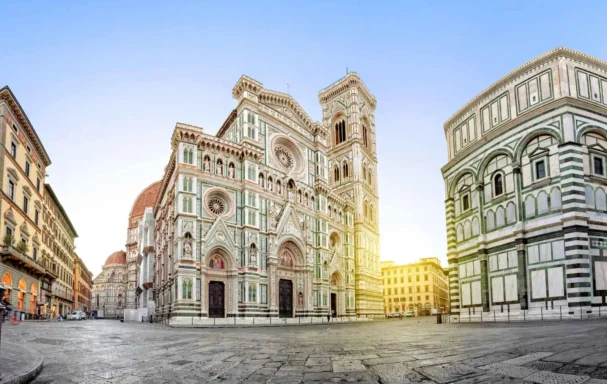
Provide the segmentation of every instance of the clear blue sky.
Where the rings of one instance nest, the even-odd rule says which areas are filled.
[[[77,252],[96,274],[109,254],[124,247],[128,214],[136,195],[146,186],[161,177],[170,152],[170,136],[176,121],[202,126],[213,135],[235,105],[230,90],[243,73],[263,82],[264,87],[284,92],[288,82],[292,94],[316,121],[322,116],[316,93],[345,74],[346,67],[359,73],[378,101],[376,116],[378,144],[382,260],[405,262],[432,255],[445,260],[444,184],[439,169],[447,161],[443,122],[474,96],[512,69],[557,46],[565,46],[607,60],[604,1],[579,3],[550,1],[461,2],[447,1],[356,2],[352,1],[301,2],[301,6],[280,2],[165,2],[8,2],[3,4],[0,20],[3,30],[0,85],[10,85],[46,146],[53,162],[48,177],[79,233]]]

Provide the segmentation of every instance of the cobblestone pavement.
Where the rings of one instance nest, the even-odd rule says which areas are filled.
[[[3,341],[22,342],[44,355],[44,368],[33,383],[202,383],[306,383],[310,382],[419,383],[572,383],[607,384],[607,321],[601,320],[507,324],[434,324],[434,318],[410,319],[334,325],[200,329],[175,329],[155,324],[127,323],[106,320],[90,320],[74,322],[28,323],[3,327]]]

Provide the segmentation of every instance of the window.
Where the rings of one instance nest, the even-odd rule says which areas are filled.
[[[343,165],[343,178],[345,178],[349,177],[349,169],[348,164],[344,162]]]
[[[368,146],[368,142],[367,127],[363,125],[363,144],[366,146]]]
[[[494,196],[499,196],[503,194],[503,177],[501,173],[497,173],[494,177],[493,183],[494,189]]]
[[[36,208],[34,216],[34,221],[36,225],[39,225],[39,212]]]
[[[38,249],[34,247],[33,250],[33,259],[37,261],[38,259]]]
[[[8,195],[11,200],[14,200],[14,195],[15,185],[13,181],[11,180],[9,180],[8,183]]]
[[[186,277],[183,281],[182,285],[183,297],[185,299],[192,299],[192,283],[191,279],[187,278]]]
[[[603,176],[605,175],[604,170],[604,158],[599,156],[593,156],[593,166],[594,174]]]
[[[188,148],[184,149],[184,163],[191,164],[193,164],[193,150],[191,149],[186,149]]]
[[[29,161],[26,161],[25,164],[25,172],[26,176],[30,177],[30,165]]]
[[[538,180],[546,177],[545,161],[544,160],[540,160],[535,163],[535,172],[536,180]]]
[[[339,171],[339,167],[336,166],[334,169],[334,182],[339,182],[340,176]]]
[[[256,302],[257,300],[256,288],[256,284],[252,283],[249,286],[249,294],[248,301],[251,302]]]
[[[342,120],[335,124],[335,145],[337,145],[347,140],[346,135],[345,122],[346,121]]]
[[[29,198],[26,196],[24,196],[23,199],[23,209],[24,213],[28,214]]]
[[[10,152],[11,156],[16,159],[17,146],[15,142],[11,141]]]
[[[12,130],[13,129],[15,133],[18,133],[18,129],[16,125],[14,123],[12,126]]]
[[[37,178],[36,181],[36,188],[40,193],[40,185],[41,183],[40,178]]]
[[[466,211],[470,209],[470,195],[468,194],[466,194],[462,196],[462,211]]]

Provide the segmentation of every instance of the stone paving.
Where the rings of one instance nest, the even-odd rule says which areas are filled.
[[[435,324],[435,318],[415,318],[409,319],[333,325],[200,329],[176,329],[156,324],[128,323],[106,320],[90,320],[74,322],[28,323],[4,326],[3,341],[21,343],[40,352],[44,357],[44,368],[33,383],[150,383],[326,383],[349,382],[374,383],[524,383],[565,384],[572,383],[607,384],[607,323],[604,319],[579,321],[481,324]]]

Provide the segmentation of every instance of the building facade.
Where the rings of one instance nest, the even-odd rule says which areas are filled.
[[[417,316],[424,315],[430,315],[434,313],[449,313],[449,289],[448,276],[441,266],[438,258],[423,258],[415,263],[397,265],[392,261],[386,261],[381,263],[385,313],[402,312],[413,310]]]
[[[533,309],[559,312],[561,306],[572,311],[577,307],[605,306],[607,293],[607,257],[603,254],[607,240],[607,63],[570,49],[559,48],[530,61],[499,80],[467,104],[444,124],[449,160],[442,170],[445,183],[451,310],[466,315],[481,311]]]
[[[323,121],[315,123],[290,95],[265,89],[262,84],[246,76],[241,77],[231,92],[238,103],[216,135],[205,134],[203,128],[177,123],[171,139],[172,154],[164,174],[154,209],[153,225],[147,221],[139,228],[153,228],[153,239],[146,238],[138,247],[142,259],[155,260],[142,269],[141,291],[147,286],[154,289],[156,313],[176,317],[271,317],[383,315],[379,254],[377,163],[374,115],[376,100],[354,72],[319,92]],[[154,277],[146,274],[151,264]]]
[[[126,303],[126,296],[128,279],[127,274],[127,257],[125,251],[118,251],[113,253],[107,258],[105,263],[102,268],[102,272],[93,280],[92,293],[92,317],[111,319],[117,319],[123,317]]]
[[[127,255],[128,286],[126,308],[124,312],[126,321],[139,321],[146,316],[155,313],[155,307],[153,287],[153,267],[155,260],[153,251],[154,225],[153,207],[162,183],[158,181],[145,188],[139,195],[133,204],[129,217],[127,235],[126,251]]]
[[[74,265],[75,247],[74,240],[78,235],[67,214],[55,193],[53,189],[49,184],[44,184],[44,209],[42,214],[44,223],[44,236],[43,240],[56,265],[57,278],[53,281],[51,289],[52,289],[51,311],[53,318],[60,315],[64,317],[71,312],[74,305]]]
[[[15,314],[22,319],[43,314],[46,308],[44,304],[47,300],[45,288],[49,288],[56,276],[53,271],[54,260],[42,252],[43,228],[42,218],[45,169],[52,163],[40,139],[19,103],[9,88],[0,88],[0,183],[2,191],[0,201],[0,229],[3,238],[0,253],[0,269],[1,283],[7,290],[5,296]]]
[[[74,301],[73,310],[79,310],[85,312],[89,317],[91,313],[91,302],[92,274],[78,255],[74,252],[74,273],[73,271],[74,281],[73,289],[74,295],[73,299]]]

